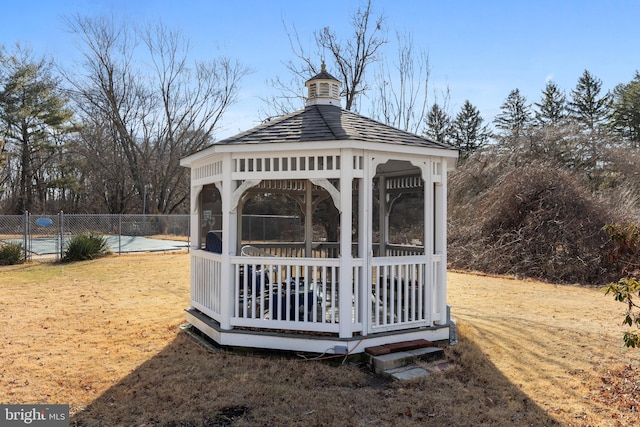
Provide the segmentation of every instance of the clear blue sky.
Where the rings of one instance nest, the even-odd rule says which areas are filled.
[[[490,122],[511,90],[517,87],[530,103],[538,101],[547,80],[553,79],[568,95],[585,68],[603,81],[603,89],[609,90],[619,83],[628,83],[640,67],[640,0],[591,1],[587,0],[489,1],[374,0],[374,11],[385,13],[392,40],[395,30],[412,33],[415,48],[428,52],[431,66],[430,95],[449,87],[451,95],[450,112],[455,115],[466,98],[479,108],[486,122]],[[34,0],[6,1],[2,1],[2,23],[0,27],[0,43],[11,49],[15,42],[27,43],[36,53],[50,55],[60,62],[69,62],[74,54],[74,38],[66,29],[61,17],[76,14],[87,16],[112,15],[141,23],[161,21],[171,27],[183,30],[194,46],[194,54],[198,59],[222,55],[234,57],[255,71],[243,81],[239,101],[226,116],[218,138],[229,136],[257,125],[261,106],[260,96],[270,90],[265,81],[276,76],[289,78],[282,64],[292,57],[283,23],[295,25],[304,43],[311,48],[313,31],[328,26],[346,37],[350,32],[350,16],[363,1],[349,0],[245,0]],[[395,59],[394,52],[387,52],[389,59]],[[368,115],[363,107],[360,112]]]

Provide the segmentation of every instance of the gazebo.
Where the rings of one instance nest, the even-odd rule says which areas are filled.
[[[191,169],[191,297],[186,316],[189,323],[221,345],[322,353],[350,354],[362,352],[368,347],[419,339],[448,341],[451,327],[446,299],[446,217],[447,171],[454,169],[458,153],[452,147],[397,129],[340,108],[340,82],[326,71],[323,63],[321,72],[306,82],[308,94],[305,108],[218,142],[181,160],[182,165]],[[268,237],[249,232],[244,211],[258,200],[298,207],[299,231],[292,233],[289,226],[280,226]]]

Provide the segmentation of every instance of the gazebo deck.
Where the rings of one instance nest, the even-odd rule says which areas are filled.
[[[279,350],[298,351],[313,353],[356,354],[364,352],[364,348],[402,341],[425,339],[432,342],[448,342],[450,335],[450,325],[439,325],[378,333],[374,335],[363,336],[358,334],[347,338],[340,338],[336,334],[270,329],[242,328],[236,328],[232,330],[225,330],[221,328],[219,323],[193,307],[186,310],[186,318],[188,323],[213,340],[219,345],[233,347],[246,347]]]

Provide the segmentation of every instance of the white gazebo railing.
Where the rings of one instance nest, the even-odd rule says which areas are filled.
[[[222,282],[221,278],[222,260],[222,255],[202,250],[195,250],[191,252],[191,305],[218,322],[221,322],[222,312]]]
[[[235,285],[234,294],[238,302],[235,307],[235,312],[231,322],[232,326],[236,326],[321,332],[338,332],[338,292],[334,285],[337,284],[339,263],[337,259],[323,259],[268,257],[247,257],[232,257],[235,274]]]
[[[369,276],[363,269],[364,263],[361,259],[352,259],[352,282],[347,286],[339,286],[339,259],[327,258],[305,258],[270,256],[231,256],[232,277],[229,283],[221,284],[221,255],[196,249],[192,253],[192,282],[191,305],[213,319],[232,328],[250,328],[254,330],[280,330],[300,332],[340,334],[340,321],[349,321],[348,330],[353,334],[365,334],[432,326],[441,314],[437,310],[439,298],[437,283],[441,258],[435,254],[429,262],[421,255],[398,257],[374,257],[371,261],[371,272]],[[233,310],[222,311],[223,302],[222,286],[229,287]],[[340,298],[348,298],[349,313],[340,315]],[[223,311],[229,317],[223,319]]]
[[[233,328],[245,328],[307,332],[340,333],[340,321],[348,320],[350,324],[349,329],[351,333],[360,333],[363,328],[362,315],[366,311],[361,299],[362,260],[354,260],[352,270],[353,282],[347,287],[339,287],[339,259],[323,258],[259,257],[237,256],[231,257],[233,279],[226,285],[221,285],[221,255],[195,249],[191,254],[192,266],[192,280],[191,305],[203,313],[222,324],[228,323]],[[223,319],[222,300],[224,294],[221,286],[228,286],[231,290],[230,297],[234,303],[228,319]],[[351,300],[349,314],[340,316],[340,304],[341,293]]]

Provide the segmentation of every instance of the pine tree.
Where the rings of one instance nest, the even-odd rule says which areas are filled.
[[[601,96],[602,81],[594,76],[586,69],[583,74],[579,79],[575,89],[571,93],[571,100],[568,105],[568,109],[571,117],[587,130],[592,132],[597,130],[601,125],[605,124],[608,117],[611,111],[611,95],[608,93]]]
[[[74,130],[71,124],[72,112],[66,107],[67,101],[62,94],[59,82],[52,74],[52,65],[43,59],[39,60],[33,59],[31,52],[18,46],[15,53],[0,58],[2,70],[0,82],[0,131],[5,135],[8,154],[18,170],[18,181],[16,187],[12,189],[15,204],[12,210],[16,212],[22,212],[36,208],[44,208],[47,189],[50,185],[51,174],[46,173],[46,169],[63,147],[64,136]]]
[[[501,113],[496,116],[494,123],[497,128],[503,131],[503,135],[510,143],[515,143],[532,120],[530,107],[527,103],[526,97],[520,94],[519,89],[514,89],[509,94],[506,100],[501,106]]]
[[[535,103],[537,110],[535,113],[536,122],[540,125],[557,125],[562,123],[567,117],[567,104],[565,95],[553,81],[548,81],[542,93],[541,103]]]
[[[601,173],[603,164],[602,159],[606,145],[608,133],[603,132],[608,127],[611,114],[612,97],[609,93],[601,95],[602,82],[586,70],[579,79],[575,88],[571,93],[571,100],[568,105],[569,117],[583,130],[583,138],[577,138],[575,152],[578,153],[577,159],[582,169],[586,171],[588,177],[597,185],[603,178]]]
[[[627,84],[620,84],[616,86],[613,92],[613,106],[611,126],[614,132],[629,142],[633,148],[640,148],[640,72],[636,71],[635,75],[633,80]]]
[[[483,120],[478,109],[471,104],[469,100],[466,100],[457,115],[452,125],[452,131],[453,145],[461,150],[460,158],[466,158],[473,152],[487,143],[491,135],[487,125],[483,125]]]
[[[452,128],[452,119],[439,105],[434,103],[428,113],[426,127],[424,131],[424,136],[438,142],[448,144],[451,138]]]

